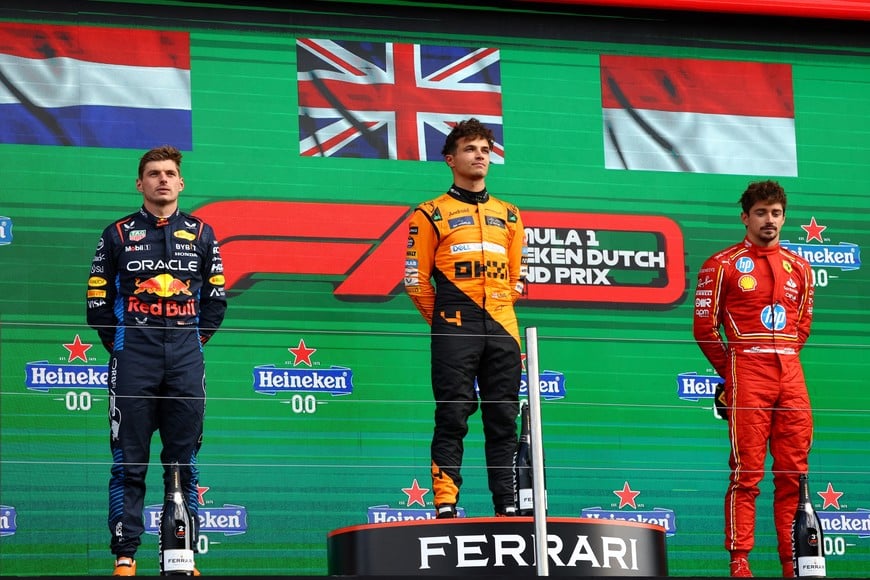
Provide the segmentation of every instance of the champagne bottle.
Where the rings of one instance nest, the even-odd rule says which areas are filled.
[[[515,456],[514,476],[515,480],[515,491],[517,498],[518,515],[523,516],[533,516],[534,501],[533,492],[533,479],[531,459],[530,414],[528,402],[523,401],[520,408],[521,426],[521,431]]]
[[[814,509],[810,500],[808,478],[806,474],[800,474],[800,491],[799,500],[792,528],[792,544],[794,569],[797,577],[811,577],[822,578],[826,576],[826,567],[823,544],[823,534],[818,516]]]
[[[190,513],[187,507],[181,484],[180,468],[177,462],[173,462],[170,467],[170,484],[167,490],[160,520],[159,533],[160,575],[194,575],[194,563],[193,538],[194,528],[191,523]]]

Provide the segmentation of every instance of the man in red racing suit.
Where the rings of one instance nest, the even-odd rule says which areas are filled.
[[[811,267],[807,261],[779,246],[779,235],[785,219],[786,196],[779,184],[772,181],[751,183],[741,199],[746,236],[744,240],[710,257],[699,270],[695,295],[694,337],[703,353],[724,381],[724,394],[731,445],[729,462],[731,470],[730,482],[725,495],[725,547],[731,553],[731,576],[750,576],[748,556],[754,545],[755,505],[764,471],[767,445],[773,457],[774,490],[774,515],[779,555],[785,577],[793,577],[791,538],[791,526],[799,494],[799,474],[807,472],[813,425],[810,404],[799,353],[809,335],[813,311],[813,288]],[[726,343],[719,328],[724,327]]]
[[[524,269],[524,231],[518,208],[488,194],[484,182],[493,141],[492,132],[474,119],[458,123],[448,137],[443,152],[455,178],[448,192],[417,207],[410,220],[404,282],[408,295],[431,328],[431,378],[435,404],[435,424],[431,447],[431,466],[437,518],[454,517],[462,480],[460,473],[469,416],[475,412],[479,402],[473,386],[477,380],[484,431],[488,481],[496,515],[516,515],[512,467],[517,438],[518,396],[522,370],[519,332],[513,304],[523,291]]]

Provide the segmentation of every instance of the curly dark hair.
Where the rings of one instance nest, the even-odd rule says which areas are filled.
[[[753,206],[757,203],[761,201],[768,203],[781,203],[784,213],[787,205],[787,197],[783,188],[778,182],[771,180],[765,181],[759,181],[750,183],[738,202],[741,206],[744,213],[748,214]]]
[[[475,118],[471,118],[457,123],[447,137],[441,153],[446,156],[455,154],[458,141],[465,138],[482,138],[488,141],[491,150],[494,144],[494,135],[492,131]]]
[[[153,148],[146,152],[140,159],[138,171],[139,178],[143,179],[145,165],[150,162],[157,161],[171,160],[175,162],[180,175],[181,171],[182,153],[176,148],[170,145],[165,145]]]

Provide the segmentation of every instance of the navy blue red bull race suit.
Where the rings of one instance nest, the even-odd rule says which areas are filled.
[[[111,550],[117,556],[134,556],[144,530],[143,507],[152,433],[159,431],[162,442],[161,462],[165,467],[176,461],[181,465],[181,479],[194,525],[194,540],[198,533],[198,472],[195,459],[201,444],[206,396],[203,345],[221,324],[226,310],[223,270],[219,247],[212,228],[199,218],[177,211],[170,218],[158,218],[142,209],[115,222],[104,229],[92,262],[87,294],[87,319],[110,354],[108,369],[110,440],[113,462],[109,484],[108,524],[112,535]],[[164,483],[169,471],[164,468]]]
[[[496,512],[514,504],[513,457],[517,442],[518,397],[522,370],[519,333],[514,304],[522,293],[526,270],[524,230],[519,211],[515,206],[488,195],[487,191],[472,193],[454,186],[447,193],[419,205],[410,218],[404,280],[405,290],[431,328],[431,380],[435,403],[435,424],[431,447],[431,466],[436,506],[457,504],[462,480],[460,469],[464,452],[463,440],[468,431],[468,418],[478,408],[478,396],[473,388],[477,379],[484,433],[488,482]]]
[[[807,261],[780,246],[760,247],[746,239],[708,258],[699,271],[695,295],[694,336],[703,353],[724,380],[724,395],[731,445],[730,462],[731,474],[725,497],[725,548],[731,552],[748,552],[753,548],[758,486],[763,477],[768,444],[773,461],[774,485],[774,516],[780,560],[789,567],[792,559],[791,526],[799,494],[799,474],[807,472],[813,427],[811,408],[799,354],[810,333],[814,293],[811,267]],[[725,341],[719,328],[724,328]]]

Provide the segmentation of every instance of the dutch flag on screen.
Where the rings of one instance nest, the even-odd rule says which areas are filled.
[[[166,144],[189,150],[192,145],[189,35],[182,32],[0,22],[0,143],[14,144],[125,148],[146,148]]]
[[[791,65],[774,63],[602,55],[600,63],[604,134],[605,168],[616,169],[780,176],[797,176],[795,120]]]

